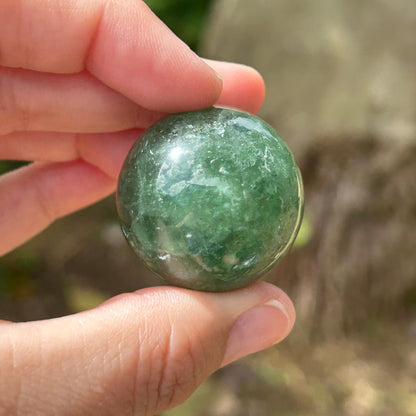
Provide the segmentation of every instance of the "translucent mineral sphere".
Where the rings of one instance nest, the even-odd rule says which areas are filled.
[[[197,290],[222,291],[239,288],[256,280],[286,254],[294,241],[300,226],[303,212],[303,190],[301,174],[292,154],[285,143],[269,125],[255,116],[230,109],[210,108],[204,110],[171,115],[159,121],[146,131],[133,146],[126,159],[120,174],[117,195],[117,204],[123,232],[134,252],[155,272],[171,284]]]

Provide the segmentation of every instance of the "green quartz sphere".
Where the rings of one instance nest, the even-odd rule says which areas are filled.
[[[170,115],[157,122],[144,133],[131,149],[123,165],[118,182],[117,203],[123,233],[133,250],[149,268],[174,285],[203,291],[224,291],[242,287],[256,280],[286,254],[294,241],[301,223],[303,211],[303,189],[300,171],[292,154],[285,143],[269,125],[257,117],[247,113],[228,109],[211,108],[203,110]]]

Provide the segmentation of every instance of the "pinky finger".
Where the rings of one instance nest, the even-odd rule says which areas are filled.
[[[77,160],[68,162],[53,163],[37,162],[9,173],[0,177],[0,234],[2,238],[0,242],[0,255],[4,254],[28,240],[44,229],[56,219],[89,205],[107,196],[115,190],[116,180],[105,174],[98,168],[82,160]]]

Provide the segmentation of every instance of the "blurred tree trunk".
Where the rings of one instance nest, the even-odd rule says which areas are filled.
[[[416,291],[416,2],[412,0],[351,0],[317,0],[310,2],[299,0],[231,0],[218,0],[208,22],[201,53],[207,57],[245,63],[255,67],[265,76],[267,97],[260,115],[277,129],[295,153],[303,172],[306,196],[306,217],[312,225],[312,237],[306,245],[296,250],[272,273],[279,285],[287,289],[296,302],[301,330],[307,336],[324,333],[333,336],[366,324],[379,317],[396,316],[416,304],[411,295]]]

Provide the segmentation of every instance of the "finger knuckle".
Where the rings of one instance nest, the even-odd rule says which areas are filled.
[[[44,218],[45,223],[49,224],[59,217],[59,214],[56,210],[56,208],[50,193],[49,188],[45,185],[43,181],[35,181],[32,185],[32,190],[34,197],[34,205],[37,209],[39,214]]]
[[[20,130],[27,130],[28,125],[30,124],[29,113],[23,102],[19,97],[16,84],[13,78],[12,69],[2,68],[0,70],[0,134],[5,134]]]
[[[146,414],[151,415],[172,407],[184,401],[195,389],[203,380],[204,354],[200,354],[195,342],[186,334],[177,334],[173,327],[169,335],[163,341],[152,348],[150,355],[150,369],[147,381],[147,397]],[[140,379],[140,370],[137,375]],[[143,367],[139,364],[138,369]]]

